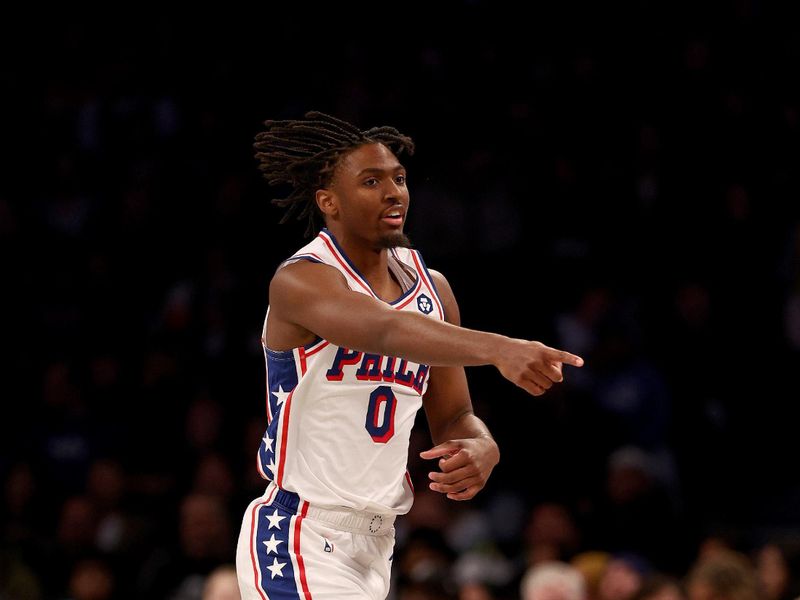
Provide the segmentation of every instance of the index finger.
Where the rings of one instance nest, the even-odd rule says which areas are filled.
[[[551,349],[552,351],[550,354],[552,359],[558,362],[565,363],[573,366],[580,367],[584,365],[584,360],[579,356],[570,353],[565,351],[555,349]]]
[[[451,440],[438,445],[428,450],[421,452],[420,455],[423,459],[432,459],[455,454],[460,448],[456,442]]]

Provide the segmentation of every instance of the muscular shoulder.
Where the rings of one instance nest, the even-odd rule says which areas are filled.
[[[279,268],[272,278],[269,288],[269,299],[271,310],[281,311],[282,306],[294,304],[298,302],[307,301],[317,295],[329,293],[333,290],[347,289],[347,284],[343,275],[334,267],[325,264],[302,260]]]
[[[445,312],[445,320],[456,325],[460,325],[460,314],[457,302],[451,287],[445,276],[440,272],[429,268],[428,270],[440,296]]]
[[[313,311],[320,303],[335,296],[340,291],[347,291],[346,282],[340,272],[328,265],[301,260],[280,268],[271,279],[269,290],[269,302],[270,308],[267,325],[265,344],[275,350],[285,350],[304,345],[314,340],[316,336],[308,326],[302,324],[309,320],[307,311]]]

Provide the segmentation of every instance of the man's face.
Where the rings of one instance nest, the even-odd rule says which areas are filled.
[[[336,168],[329,188],[334,197],[335,211],[328,215],[328,221],[336,221],[345,236],[360,239],[378,248],[409,246],[409,242],[403,231],[409,204],[409,194],[406,185],[406,171],[394,154],[384,144],[374,143],[359,147],[342,157]]]

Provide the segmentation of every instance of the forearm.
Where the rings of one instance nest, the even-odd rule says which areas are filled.
[[[383,327],[379,342],[381,354],[401,357],[412,361],[433,366],[473,366],[495,364],[496,358],[502,351],[503,346],[513,342],[510,338],[497,334],[464,328],[410,312],[392,311],[387,317],[388,324]]]

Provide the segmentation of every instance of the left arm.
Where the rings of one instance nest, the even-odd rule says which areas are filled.
[[[468,500],[484,487],[492,470],[499,460],[499,450],[487,427],[473,412],[464,367],[431,367],[429,384],[423,399],[424,406],[433,442],[437,446],[422,453],[421,457],[427,459],[439,458],[440,472],[430,472],[431,490],[447,494],[448,498],[455,500]],[[452,289],[443,275],[435,271],[430,271],[444,306],[446,320],[452,324],[460,326],[460,314]]]

